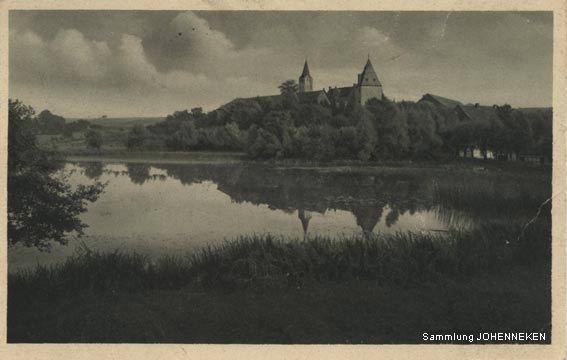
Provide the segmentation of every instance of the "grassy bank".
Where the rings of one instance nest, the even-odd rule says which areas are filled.
[[[268,236],[244,237],[220,246],[208,248],[186,257],[168,257],[155,260],[135,254],[86,252],[59,265],[10,274],[8,281],[8,342],[172,342],[235,343],[419,343],[423,332],[550,331],[550,228],[535,222],[518,241],[519,228],[488,227],[470,232],[455,232],[444,235],[416,234],[379,235],[371,238],[358,237],[346,239],[313,238],[304,241],[278,239]]]

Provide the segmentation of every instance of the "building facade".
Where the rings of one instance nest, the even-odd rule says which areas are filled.
[[[371,99],[375,99],[382,100],[383,96],[383,87],[373,66],[369,57],[362,71],[358,76],[356,83],[349,87],[329,87],[328,90],[324,91],[329,102],[336,108],[343,108],[349,105],[355,104],[364,105]],[[311,92],[313,88],[313,78],[310,74],[308,64],[306,59],[303,70],[299,78],[299,93]]]
[[[328,90],[313,90],[314,83],[314,79],[311,75],[307,60],[305,60],[303,70],[298,80],[298,89],[297,93],[293,95],[299,104],[316,104],[343,109],[354,104],[365,105],[371,99],[383,100],[383,90],[382,85],[372,64],[369,58],[362,71],[358,76],[358,81],[349,87],[329,87]],[[238,98],[224,105],[228,106],[237,102],[258,101],[269,101],[275,103],[281,103],[284,98],[280,95],[269,95],[267,96],[259,96],[248,98]]]

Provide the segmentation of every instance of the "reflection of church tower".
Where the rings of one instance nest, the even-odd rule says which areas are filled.
[[[298,209],[298,216],[302,224],[302,226],[304,233],[304,239],[307,235],[307,234],[309,222],[311,218],[311,214],[308,212],[306,213],[304,209]]]
[[[383,207],[378,204],[374,206],[367,206],[354,208],[352,211],[357,221],[357,225],[361,227],[363,231],[366,236],[371,235],[375,227],[380,220],[383,212]]]
[[[299,78],[299,92],[308,92],[313,91],[313,79],[310,74],[308,64],[306,59],[304,66],[303,71]]]

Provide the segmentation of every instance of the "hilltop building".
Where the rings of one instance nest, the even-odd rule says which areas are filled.
[[[373,98],[380,100],[383,98],[383,88],[369,57],[362,72],[358,76],[357,82],[352,85],[354,86],[335,88],[329,87],[327,95],[334,107],[339,108],[343,108],[354,103],[362,105],[366,105],[367,101]]]
[[[339,108],[343,108],[349,105],[358,104],[365,105],[367,101],[374,98],[382,101],[383,95],[383,88],[369,57],[362,71],[358,76],[357,82],[348,87],[329,87],[327,91],[324,89],[314,91],[314,79],[310,73],[309,65],[307,60],[305,60],[303,70],[298,80],[298,91],[295,95],[299,103],[306,104],[306,103],[317,104]],[[260,96],[248,98],[238,98],[229,103],[246,101],[261,100],[265,100],[273,102],[281,102],[284,98],[280,95],[271,95],[267,96]]]
[[[420,103],[427,102],[442,108],[455,111],[457,116],[460,121],[485,121],[493,119],[498,119],[498,115],[497,111],[498,107],[497,105],[489,106],[483,106],[479,104],[468,104],[466,105],[456,100],[451,99],[427,93],[417,102]]]
[[[382,99],[383,93],[382,85],[373,67],[369,56],[362,73],[358,75],[358,81],[356,85],[353,85],[353,88],[356,88],[360,95],[360,104],[365,105],[367,101],[374,98],[380,100]]]

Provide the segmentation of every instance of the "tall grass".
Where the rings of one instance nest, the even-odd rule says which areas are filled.
[[[521,182],[517,181],[509,182],[497,178],[489,177],[485,178],[477,177],[473,179],[449,181],[436,181],[433,188],[433,197],[436,203],[440,204],[443,209],[448,212],[455,210],[463,212],[474,219],[515,219],[521,222],[520,218],[532,217],[537,213],[539,208],[551,195],[551,184],[548,179],[539,179],[539,181]],[[550,222],[551,216],[551,203],[540,211],[540,216]]]
[[[521,226],[488,225],[473,231],[456,231],[445,234],[415,233],[380,234],[369,237],[358,236],[338,239],[318,237],[301,240],[287,240],[269,235],[242,236],[233,241],[203,249],[190,256],[170,256],[154,260],[138,254],[117,252],[107,253],[86,252],[53,266],[39,266],[32,270],[20,271],[8,276],[9,297],[61,296],[81,290],[94,291],[142,291],[152,289],[173,289],[191,285],[228,290],[236,288],[255,288],[299,286],[306,281],[346,281],[356,279],[374,280],[379,283],[405,286],[416,283],[433,282],[442,277],[461,280],[480,272],[497,271],[515,266],[549,266],[551,237],[550,227],[537,221],[526,229],[520,239]]]

